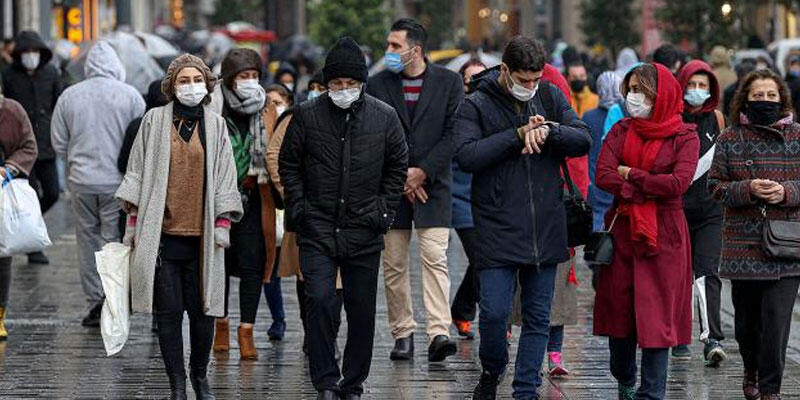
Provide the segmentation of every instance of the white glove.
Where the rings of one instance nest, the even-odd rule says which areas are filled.
[[[217,226],[214,229],[214,234],[215,244],[218,246],[226,249],[230,247],[230,228]]]

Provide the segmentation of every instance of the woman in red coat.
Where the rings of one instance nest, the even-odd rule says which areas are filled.
[[[669,347],[691,343],[692,308],[692,274],[689,232],[683,209],[683,195],[691,184],[698,158],[699,142],[693,125],[684,124],[681,117],[683,105],[681,87],[669,70],[659,64],[643,64],[629,71],[622,83],[621,92],[626,98],[626,106],[632,118],[623,119],[612,128],[604,142],[597,165],[596,183],[599,188],[614,195],[614,205],[605,217],[607,226],[617,216],[612,232],[615,242],[614,257],[611,265],[600,269],[594,309],[594,335],[609,336],[611,372],[618,381],[620,399],[663,399],[665,394]],[[636,381],[636,345],[642,348],[641,382],[638,392],[633,392]]]

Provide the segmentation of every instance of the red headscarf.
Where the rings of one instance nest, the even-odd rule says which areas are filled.
[[[657,92],[649,119],[631,118],[623,148],[623,161],[625,166],[651,172],[660,150],[665,140],[672,137],[685,130],[681,115],[683,108],[682,89],[678,82],[667,68],[657,63],[652,64],[657,70]],[[632,240],[645,243],[652,248],[657,248],[658,236],[657,206],[655,200],[648,200],[640,204],[629,204],[627,209],[631,219]]]

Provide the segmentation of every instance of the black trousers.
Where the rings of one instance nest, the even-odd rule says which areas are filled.
[[[692,257],[695,286],[699,295],[697,307],[702,341],[707,339],[724,340],[724,336],[722,332],[720,315],[722,282],[719,277],[718,268],[721,250],[722,215],[709,216],[688,218],[692,250]]]
[[[212,346],[214,331],[214,318],[203,314],[200,275],[200,241],[198,237],[192,244],[186,244],[183,249],[177,252],[165,251],[164,247],[172,244],[162,238],[162,246],[156,267],[154,283],[154,311],[158,326],[159,345],[167,374],[171,382],[185,380],[186,376],[184,364],[182,328],[184,311],[188,313],[190,326],[190,335],[191,351],[190,360],[191,376],[205,377]],[[187,249],[196,248],[192,257]]]
[[[254,324],[255,322],[263,288],[264,268],[267,256],[261,217],[261,204],[260,195],[257,187],[246,189],[244,193],[247,200],[244,205],[244,213],[240,221],[232,225],[230,232],[231,246],[225,251],[226,269],[225,302],[225,315],[228,316],[228,302],[230,283],[230,273],[237,270],[239,278],[239,300],[240,314],[242,323]],[[280,257],[276,253],[276,264]]]
[[[46,213],[57,201],[59,197],[59,188],[58,177],[55,158],[50,160],[36,160],[29,176],[29,181],[34,189],[38,192],[42,214]]]
[[[478,275],[475,268],[476,254],[475,256],[477,235],[475,228],[468,228],[456,230],[468,259],[468,265],[464,276],[455,295],[451,309],[452,320],[471,321],[475,319],[478,303],[480,299],[479,290]]]
[[[308,335],[307,325],[308,327],[306,300],[306,285],[305,280],[297,279],[296,284],[296,289],[301,321],[302,323],[304,335]],[[333,316],[334,328],[338,337],[338,333],[341,323],[341,312],[343,305],[343,290],[336,290],[336,297],[334,307],[334,312]]]
[[[324,254],[313,247],[300,246],[301,269],[306,283],[306,293],[305,297],[309,340],[309,359],[311,380],[316,390],[331,390],[347,394],[360,394],[364,391],[362,385],[369,373],[373,348],[377,287],[380,253],[378,252],[356,257],[334,258]],[[335,359],[334,342],[338,333],[334,315],[340,311],[336,306],[336,285],[337,266],[341,269],[343,292],[343,301],[348,324],[347,337],[341,373]]]
[[[746,371],[758,371],[759,389],[762,394],[776,394],[780,392],[794,304],[800,285],[800,276],[770,281],[732,280],[732,297],[735,314],[735,334]]]
[[[641,381],[636,395],[637,399],[659,400],[664,398],[666,389],[668,365],[668,348],[649,348],[642,349],[641,366]],[[636,361],[637,343],[637,338],[609,338],[610,362],[610,369],[613,375],[620,385],[634,387],[636,383],[637,365]]]

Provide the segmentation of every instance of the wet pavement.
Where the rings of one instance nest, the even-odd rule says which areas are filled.
[[[106,357],[98,329],[85,328],[79,325],[87,307],[80,287],[71,214],[63,200],[47,216],[54,244],[47,252],[52,264],[45,266],[27,265],[22,257],[15,257],[8,320],[9,340],[0,344],[0,399],[139,399],[164,398],[169,391],[155,335],[150,332],[150,316],[136,314],[132,319],[130,339],[117,356]],[[209,371],[211,383],[219,399],[310,399],[316,396],[308,378],[308,363],[301,350],[302,342],[294,279],[284,279],[283,286],[288,329],[282,342],[268,342],[266,331],[271,321],[268,309],[262,299],[256,325],[256,340],[260,357],[258,361],[240,361],[233,328],[230,354],[213,354]],[[365,399],[468,399],[479,376],[478,341],[459,340],[459,353],[442,363],[427,363],[424,322],[415,333],[416,358],[410,362],[391,362],[388,357],[393,342],[387,326],[385,297],[380,283],[375,347],[371,373],[365,387]],[[616,384],[608,371],[607,339],[591,336],[591,310],[593,301],[589,271],[582,266],[577,269],[580,285],[578,325],[566,327],[564,359],[572,374],[566,379],[546,380],[541,392],[544,399],[616,399]],[[696,343],[692,346],[693,359],[686,361],[670,360],[668,399],[739,399],[742,365],[733,336],[730,293],[726,285],[723,321],[729,360],[717,369],[705,368],[702,361],[702,347]],[[800,306],[796,306],[794,326],[784,379],[785,398],[800,398]],[[452,235],[450,261],[453,296],[465,269],[465,259],[456,235]],[[418,257],[412,259],[414,293],[421,293]],[[417,322],[425,321],[421,296],[413,296]],[[500,398],[510,398],[512,369],[500,388]],[[232,327],[238,325],[238,310],[232,306]],[[238,304],[235,281],[231,304]],[[516,341],[510,347],[511,360],[516,356]],[[347,328],[345,321],[339,336],[343,339]],[[183,331],[188,346],[188,325]]]

